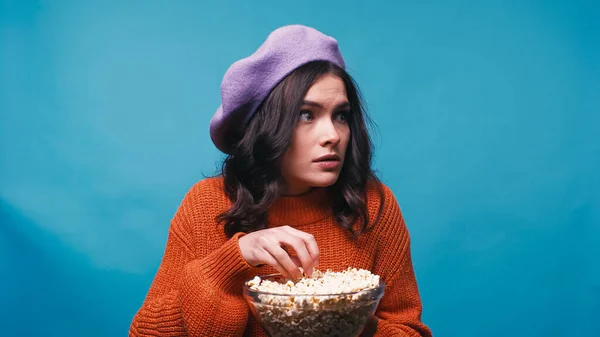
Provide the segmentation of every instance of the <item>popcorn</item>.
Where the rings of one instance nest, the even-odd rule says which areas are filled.
[[[262,292],[252,302],[252,310],[272,336],[354,336],[361,330],[368,317],[373,313],[383,293],[374,294],[365,290],[377,288],[380,284],[380,277],[364,269],[349,268],[340,272],[334,272],[330,270],[323,272],[316,270],[311,277],[305,277],[295,282],[289,279],[279,282],[268,279],[262,279],[257,276],[246,283],[250,290]]]
[[[278,282],[267,280],[262,280],[257,276],[246,284],[253,290],[264,292],[282,294],[337,294],[353,292],[357,292],[366,289],[374,288],[378,286],[380,281],[380,277],[371,273],[370,271],[362,269],[358,270],[355,268],[349,268],[341,272],[333,272],[328,270],[324,273],[316,269],[311,278],[304,277],[296,283],[290,280],[283,284]]]

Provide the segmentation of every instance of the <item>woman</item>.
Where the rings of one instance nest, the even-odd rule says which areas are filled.
[[[310,27],[291,25],[275,30],[254,54],[233,64],[225,74],[221,88],[222,103],[211,121],[211,138],[217,147],[228,155],[223,164],[222,175],[205,179],[193,186],[184,198],[171,223],[164,256],[144,303],[135,316],[130,328],[129,336],[267,336],[249,312],[241,293],[243,283],[257,275],[279,272],[289,277],[302,277],[300,267],[310,276],[315,268],[338,270],[354,267],[367,269],[380,276],[386,284],[385,294],[368,327],[377,336],[431,336],[431,332],[421,321],[421,303],[411,261],[409,235],[398,205],[391,191],[379,181],[371,169],[372,148],[357,87],[347,73],[336,40]]]

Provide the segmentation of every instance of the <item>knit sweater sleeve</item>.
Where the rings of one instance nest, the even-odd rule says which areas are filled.
[[[238,240],[242,233],[237,234],[213,251],[195,249],[194,235],[192,228],[196,220],[194,213],[203,208],[193,198],[194,193],[188,192],[171,223],[164,255],[144,302],[134,317],[130,327],[129,336],[242,336],[248,319],[248,308],[240,291],[244,276],[251,268],[243,258],[239,249]],[[216,228],[214,224],[207,224],[203,227]]]
[[[383,277],[386,283],[385,293],[375,314],[378,320],[377,325],[377,330],[374,336],[432,337],[430,329],[421,321],[422,307],[420,296],[412,263],[409,233],[398,204],[392,193],[388,188],[384,187],[384,205],[380,225],[379,257],[375,268]]]

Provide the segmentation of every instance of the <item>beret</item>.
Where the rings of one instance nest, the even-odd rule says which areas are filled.
[[[217,148],[227,154],[231,154],[233,146],[230,131],[234,128],[239,128],[245,126],[274,87],[289,74],[300,66],[313,61],[328,61],[345,70],[345,64],[339,49],[337,40],[313,28],[302,25],[289,25],[278,28],[270,33],[266,39],[254,53],[247,57],[237,61],[228,68],[221,83],[221,103],[210,122],[210,137]]]

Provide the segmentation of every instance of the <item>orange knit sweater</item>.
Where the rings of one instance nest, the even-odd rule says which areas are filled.
[[[247,264],[240,252],[238,240],[244,233],[238,233],[231,238],[227,238],[221,225],[216,224],[215,217],[229,207],[230,203],[223,191],[223,178],[208,178],[194,185],[184,198],[171,223],[163,259],[143,304],[134,317],[130,327],[129,336],[268,336],[253,317],[242,295],[242,283],[254,276],[278,272],[270,266],[254,267]],[[409,235],[398,205],[391,191],[384,185],[385,198],[381,218],[372,231],[362,235],[356,240],[352,240],[346,231],[338,227],[334,221],[324,189],[315,189],[303,196],[279,198],[268,212],[267,227],[287,225],[312,234],[318,243],[320,254],[319,269],[339,271],[348,267],[364,268],[378,274],[386,284],[385,293],[375,314],[378,319],[376,336],[431,336],[431,332],[421,321],[422,308],[411,260]],[[375,218],[381,201],[372,183],[367,192],[368,208],[371,219]]]

